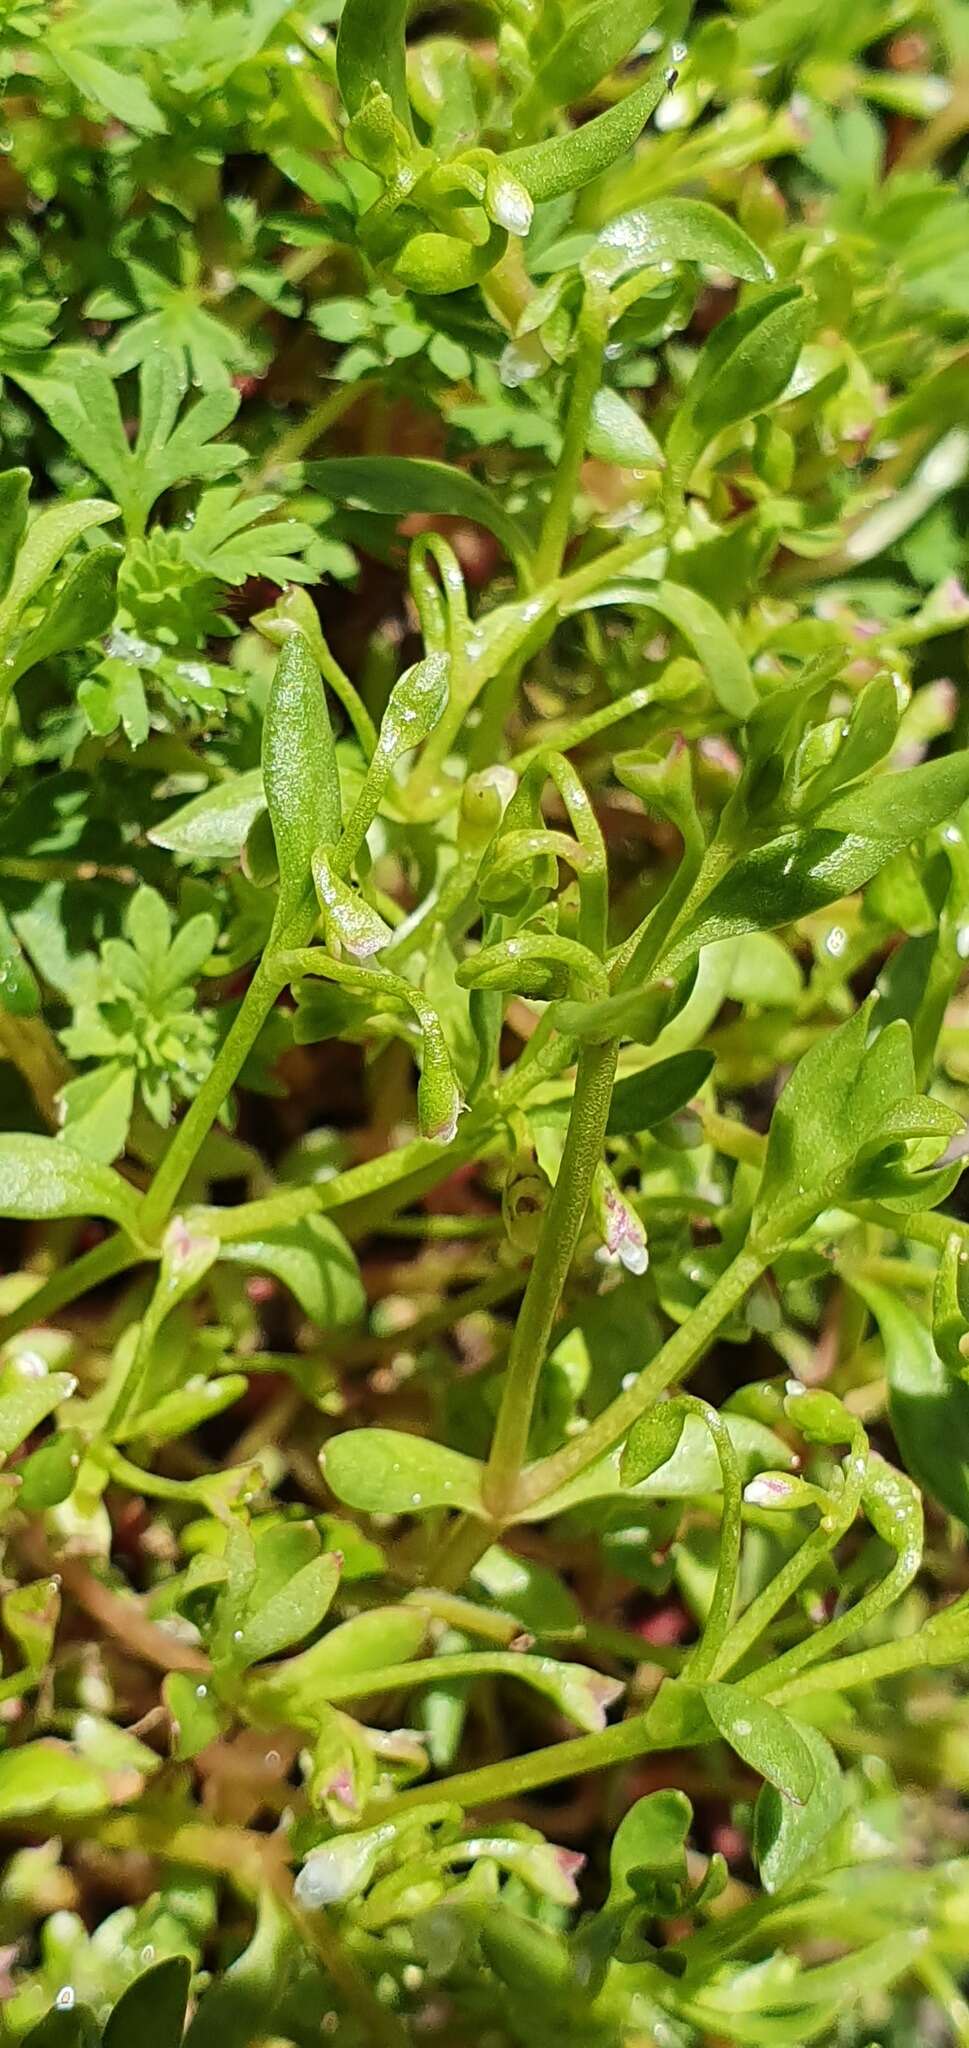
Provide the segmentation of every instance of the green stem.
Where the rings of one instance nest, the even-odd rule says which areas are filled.
[[[944,2013],[957,2048],[969,2048],[969,2007],[956,1981],[938,1956],[930,1952],[922,1956],[915,1967],[931,1997]]]
[[[854,1522],[860,1506],[867,1460],[853,1447],[848,1462],[844,1491],[836,1510],[832,1510],[748,1606],[726,1638],[715,1661],[712,1674],[720,1680],[741,1661],[814,1570],[832,1551]],[[863,1445],[865,1439],[859,1427],[858,1438]]]
[[[713,1592],[700,1640],[685,1663],[684,1676],[692,1683],[699,1683],[711,1676],[719,1652],[728,1631],[739,1578],[742,1530],[742,1485],[740,1467],[725,1417],[709,1404],[694,1397],[685,1397],[687,1408],[701,1418],[712,1436],[721,1470],[722,1498],[718,1564]]]
[[[295,1898],[287,1879],[277,1885],[276,1894],[285,1910],[297,1935],[308,1951],[315,1955],[347,2006],[363,2027],[365,2040],[375,2048],[407,2048],[412,2036],[402,2020],[382,2004],[325,1911],[304,1912]]]
[[[322,438],[360,399],[371,388],[373,380],[362,379],[352,384],[342,384],[324,398],[299,421],[284,433],[268,453],[249,488],[258,488],[273,480],[277,473],[291,463],[301,459],[314,442]]]
[[[536,555],[534,575],[539,588],[559,575],[570,531],[581,467],[585,454],[594,401],[601,381],[604,349],[608,330],[607,302],[602,293],[588,284],[576,329],[576,360],[566,418],[563,445]]]
[[[417,1199],[470,1159],[482,1159],[503,1142],[499,1120],[492,1114],[488,1116],[463,1118],[455,1138],[446,1146],[434,1140],[419,1138],[343,1172],[330,1181],[284,1188],[262,1199],[228,1208],[207,1208],[198,1212],[199,1225],[225,1239],[239,1239],[292,1223],[309,1214],[327,1214],[340,1211],[341,1228],[355,1235]]]
[[[821,1662],[848,1637],[868,1628],[873,1621],[893,1608],[911,1583],[921,1561],[921,1545],[916,1549],[901,1553],[890,1572],[863,1597],[816,1634],[812,1633],[744,1682],[753,1693],[766,1693],[816,1662]]]
[[[373,1817],[388,1818],[422,1804],[450,1801],[469,1808],[513,1800],[541,1787],[636,1758],[661,1746],[649,1733],[645,1713],[596,1733],[577,1737],[500,1763],[470,1770],[412,1788],[373,1810]]]
[[[610,1450],[673,1382],[682,1378],[699,1360],[724,1321],[736,1309],[769,1263],[767,1254],[751,1243],[745,1246],[690,1317],[673,1334],[633,1385],[616,1398],[589,1426],[582,1435],[530,1469],[523,1477],[516,1504],[519,1508],[542,1502]]]
[[[504,1518],[513,1505],[527,1451],[533,1409],[553,1325],[586,1212],[595,1170],[601,1158],[618,1054],[617,1042],[583,1048],[579,1056],[572,1107],[560,1169],[543,1221],[538,1246],[511,1344],[502,1400],[484,1484],[485,1498],[497,1521]]]
[[[120,1232],[100,1243],[46,1280],[0,1322],[0,1345],[23,1329],[47,1322],[62,1308],[83,1294],[142,1261],[146,1255]]]
[[[500,1529],[471,1515],[455,1519],[428,1565],[426,1576],[429,1584],[444,1591],[455,1591],[465,1584],[478,1562],[500,1537]]]
[[[943,1665],[961,1663],[965,1656],[965,1642],[960,1646],[952,1642],[947,1649],[941,1631],[936,1645],[936,1634],[930,1624],[910,1636],[887,1642],[811,1668],[780,1683],[765,1696],[777,1703],[824,1692],[840,1692],[919,1668],[936,1668]]]
[[[306,944],[318,917],[315,902],[299,911],[262,957],[236,1016],[209,1073],[176,1130],[142,1205],[141,1224],[145,1237],[161,1234],[191,1168],[284,984],[276,956],[276,948]]]
[[[511,766],[521,773],[536,756],[550,746],[565,753],[629,717],[650,707],[657,699],[656,685],[640,685],[622,697],[594,711],[543,731],[541,738],[512,757]]]

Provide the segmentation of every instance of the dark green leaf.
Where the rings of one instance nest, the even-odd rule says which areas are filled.
[[[148,1969],[131,1984],[113,2009],[104,2029],[103,2048],[180,2048],[192,1971],[191,1963],[186,1956],[172,1956]]]
[[[816,1781],[804,1805],[799,1808],[781,1796],[772,1784],[766,1782],[759,1793],[754,1816],[754,1851],[761,1878],[767,1891],[775,1894],[794,1879],[812,1859],[841,1816],[845,1798],[844,1783],[836,1755],[823,1735],[808,1723],[799,1726],[798,1735],[812,1756]]]
[[[671,1056],[619,1080],[613,1090],[606,1135],[617,1136],[644,1132],[664,1122],[698,1094],[714,1065],[714,1054],[699,1050]]]
[[[21,467],[3,471],[0,475],[0,600],[4,597],[9,586],[16,558],[25,532],[30,484],[30,471]]]
[[[63,651],[83,647],[85,643],[108,630],[114,616],[116,588],[120,558],[118,549],[103,547],[91,551],[66,575],[40,621],[17,647],[12,659],[12,678],[18,678],[34,666]]]
[[[73,2005],[68,2008],[52,2007],[45,2017],[25,2037],[24,2048],[98,2048],[101,2038],[100,2031],[93,2014],[85,2005]]]
[[[405,34],[409,0],[347,0],[341,16],[337,47],[337,77],[343,102],[350,116],[357,114],[363,106],[373,83],[378,84],[389,96],[398,119],[410,130],[411,122],[405,63]]]
[[[969,752],[960,752],[942,760],[925,763],[904,773],[883,776],[859,790],[846,793],[819,810],[809,825],[791,831],[740,857],[706,899],[664,960],[664,966],[679,965],[699,948],[717,939],[790,923],[864,886],[903,846],[953,815],[969,795]]]
[[[809,323],[810,306],[798,288],[790,287],[765,294],[731,314],[716,327],[704,347],[685,396],[671,426],[666,443],[667,460],[675,477],[685,483],[707,444],[724,429],[752,416],[780,397],[792,376]]]
[[[467,519],[493,532],[515,563],[526,562],[531,551],[526,535],[505,508],[498,495],[465,472],[440,462],[389,454],[381,457],[335,457],[303,465],[308,483],[339,502],[397,518],[421,511]]]

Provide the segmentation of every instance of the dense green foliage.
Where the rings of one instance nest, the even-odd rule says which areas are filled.
[[[969,1652],[969,1225],[959,1214],[969,1056],[969,563],[969,212],[959,143],[969,123],[969,8],[957,0],[637,0],[199,0],[4,0],[0,281],[0,1467],[0,2031],[34,2047],[248,2048],[699,2048],[969,2044],[966,1657]]]

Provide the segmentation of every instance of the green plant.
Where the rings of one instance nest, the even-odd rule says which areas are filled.
[[[162,0],[147,13],[102,0],[0,6],[4,85],[0,530],[0,1359],[2,1988],[6,2039],[43,2048],[462,2043],[882,2048],[969,2037],[965,1977],[969,1467],[969,1225],[962,1219],[969,937],[966,559],[968,212],[958,152],[969,114],[969,41],[958,1],[661,10],[649,0],[494,0],[427,11],[400,0]]]

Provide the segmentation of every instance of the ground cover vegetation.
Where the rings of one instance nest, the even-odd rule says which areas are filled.
[[[0,1229],[0,1986],[3,2039],[41,2048],[407,2048],[704,2048],[900,2048],[968,2041],[969,1229],[961,1190],[969,1072],[968,213],[962,142],[969,120],[969,11],[961,0],[526,0],[306,0],[0,0]]]

